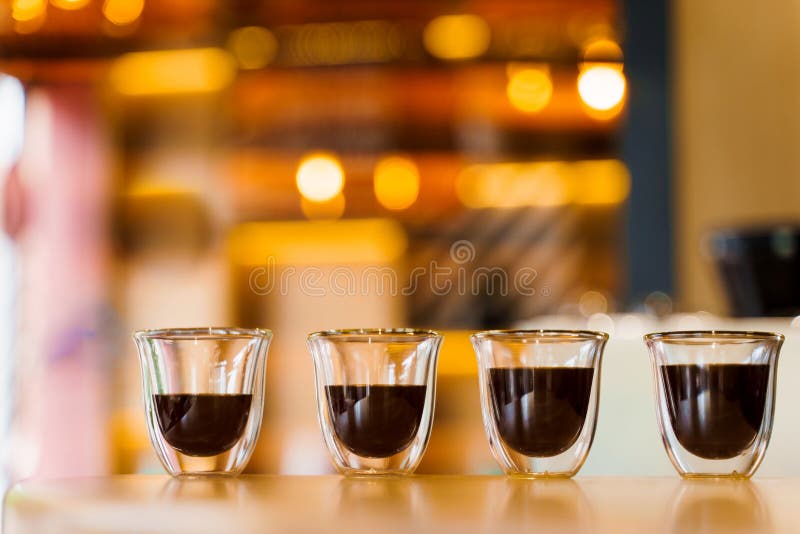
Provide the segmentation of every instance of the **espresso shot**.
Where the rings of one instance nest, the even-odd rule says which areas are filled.
[[[249,394],[156,394],[153,400],[158,420],[158,426],[166,442],[176,450],[186,455],[196,457],[207,457],[221,454],[231,449],[241,438],[247,424],[253,397]]]
[[[157,456],[165,470],[174,477],[235,476],[242,472],[251,456],[259,434],[262,420],[267,352],[273,335],[268,330],[212,327],[140,330],[134,334],[142,369],[144,406],[149,436]]]
[[[755,473],[765,456],[771,435],[775,412],[777,363],[784,335],[768,332],[715,330],[699,331],[656,332],[644,336],[650,356],[655,388],[656,409],[662,440],[670,461],[681,476],[687,478],[749,478]]]
[[[678,364],[659,366],[665,388],[669,420],[678,442],[689,452],[704,459],[723,459],[732,458],[748,450],[756,440],[763,422],[767,396],[770,366],[766,364],[729,364],[689,365]]]
[[[334,467],[342,474],[348,476],[402,476],[412,474],[418,466],[427,447],[433,422],[437,359],[443,336],[435,331],[400,328],[356,328],[345,330],[330,330],[311,333],[308,337],[308,345],[314,366],[318,420]]]
[[[600,371],[603,351],[609,336],[602,332],[575,330],[492,330],[472,334],[471,341],[478,361],[482,416],[491,452],[504,471],[513,476],[549,478],[574,476],[580,470],[590,451],[596,426],[600,393]]]
[[[341,444],[348,450],[360,456],[371,458],[385,458],[401,452],[408,447],[417,435],[425,406],[427,387],[422,385],[329,385],[325,387],[333,428]]]
[[[586,417],[592,388],[594,369],[583,367],[537,367],[533,368],[492,368],[488,370],[493,412],[499,435],[508,446],[520,454],[533,457],[552,457],[564,452],[574,445],[581,433]]]

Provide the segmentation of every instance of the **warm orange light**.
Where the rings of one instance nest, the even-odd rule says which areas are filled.
[[[590,290],[581,295],[578,306],[580,312],[584,317],[588,317],[598,313],[606,313],[608,310],[608,302],[605,296],[601,292]]]
[[[279,221],[246,223],[238,225],[231,230],[228,241],[230,257],[234,264],[263,266],[266,259],[272,257],[278,264],[311,265],[326,265],[359,264],[370,265],[390,263],[401,259],[407,247],[407,238],[404,229],[398,222],[388,219],[344,219],[335,221]]]
[[[12,6],[12,18],[18,22],[29,22],[37,19],[42,18],[46,15],[46,0],[14,0]]]
[[[345,211],[346,203],[344,195],[341,192],[329,200],[321,202],[312,201],[304,197],[301,200],[301,208],[304,214],[308,219],[315,220],[331,220],[341,218]]]
[[[459,200],[468,208],[506,208],[527,206],[550,207],[572,204],[583,205],[611,205],[621,203],[627,198],[630,188],[630,177],[626,166],[618,160],[587,160],[576,162],[547,162],[480,164],[467,167],[460,173],[456,183],[456,190]]]
[[[325,153],[314,153],[306,156],[302,159],[297,171],[296,178],[297,188],[303,197],[314,202],[323,202],[331,200],[342,191],[344,184],[344,170],[336,155]]]
[[[578,92],[583,102],[592,110],[603,112],[611,112],[618,109],[623,102],[626,91],[626,80],[624,74],[617,68],[607,65],[592,65],[582,70],[578,78]]]
[[[283,27],[281,35],[281,57],[287,64],[301,66],[354,64],[385,62],[401,56],[406,46],[405,36],[395,23],[381,20],[361,20],[363,21],[343,22],[310,23]]]
[[[179,196],[189,196],[198,194],[191,189],[178,186],[168,183],[156,181],[148,179],[139,180],[130,185],[124,192],[125,197],[132,199],[155,199]]]
[[[89,4],[90,0],[50,0],[50,3],[55,7],[66,10],[77,10],[82,8]]]
[[[535,113],[545,108],[552,98],[553,86],[549,71],[546,67],[535,66],[525,67],[519,67],[509,66],[509,79],[506,90],[507,96],[510,102],[516,109],[528,113]]]
[[[586,63],[622,61],[623,55],[621,48],[618,43],[609,39],[602,38],[592,40],[585,44],[581,53],[582,61]]]
[[[144,0],[105,0],[102,10],[104,15],[107,20],[116,25],[122,26],[130,24],[136,21],[140,16],[144,7]]]
[[[538,162],[532,163],[484,164],[469,166],[462,171],[457,180],[457,194],[462,203],[471,208],[534,206],[544,207],[564,205],[571,201],[570,181],[566,171],[566,164],[559,162]]]
[[[382,159],[376,165],[374,176],[374,192],[381,205],[391,210],[403,210],[411,206],[418,199],[420,180],[418,168],[412,160],[399,156],[390,156]]]
[[[571,163],[574,174],[574,202],[583,205],[609,205],[621,203],[627,198],[630,192],[631,182],[630,175],[624,163],[618,160],[589,160]]]
[[[441,333],[447,338],[447,343],[443,344],[439,357],[437,365],[437,376],[450,375],[460,376],[477,374],[477,365],[475,357],[470,357],[472,348],[470,336],[473,332],[464,330],[441,331]]]
[[[229,36],[227,48],[234,55],[241,69],[259,69],[271,62],[277,51],[278,43],[274,35],[266,28],[255,26],[249,26],[234,30]]]
[[[110,71],[110,83],[121,94],[132,96],[164,95],[188,93],[201,93],[218,91],[228,86],[235,76],[235,62],[225,51],[213,48],[128,53],[113,61]]]
[[[426,49],[434,56],[443,59],[454,60],[474,58],[483,55],[488,49],[491,39],[491,31],[486,21],[477,15],[462,14],[441,16],[434,19],[426,26],[423,37]]]

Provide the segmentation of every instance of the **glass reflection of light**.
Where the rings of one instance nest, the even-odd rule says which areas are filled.
[[[708,481],[695,480],[682,482],[674,500],[671,527],[668,531],[678,533],[691,532],[699,534],[720,532],[731,533],[768,533],[773,531],[767,508],[764,506],[757,487],[753,482],[742,480],[722,480]]]
[[[549,532],[568,532],[573,533],[590,531],[592,523],[592,510],[579,484],[570,479],[536,480],[518,480],[510,478],[505,481],[505,490],[502,494],[505,502],[503,507],[498,507],[499,516],[495,518],[497,531],[502,531],[504,525],[525,524],[536,524],[536,531]]]

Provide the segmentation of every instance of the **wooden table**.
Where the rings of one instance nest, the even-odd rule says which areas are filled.
[[[678,478],[576,478],[572,480],[526,480],[489,476],[421,476],[386,479],[352,479],[336,476],[247,476],[229,479],[181,480],[160,476],[126,476],[120,477],[22,483],[11,489],[5,501],[4,524],[6,534],[179,532],[270,533],[333,532],[340,533],[409,533],[536,532],[647,533],[800,533],[800,478],[758,479],[751,481],[683,481]]]

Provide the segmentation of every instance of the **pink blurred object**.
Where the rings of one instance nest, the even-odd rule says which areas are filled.
[[[54,477],[108,473],[108,374],[105,369],[103,316],[107,305],[106,287],[109,274],[109,240],[107,234],[109,156],[102,124],[91,88],[74,85],[30,89],[27,97],[25,144],[17,171],[19,184],[7,183],[6,192],[26,191],[30,210],[7,215],[6,223],[12,235],[19,235],[19,260],[21,264],[20,319],[17,348],[18,384],[11,465],[17,470],[11,477]]]

